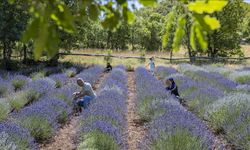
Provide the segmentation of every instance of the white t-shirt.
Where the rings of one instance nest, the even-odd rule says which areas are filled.
[[[90,96],[96,98],[96,95],[90,83],[86,82],[85,81],[82,91],[84,94],[85,95]]]

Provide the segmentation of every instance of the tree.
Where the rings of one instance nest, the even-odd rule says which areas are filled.
[[[245,14],[246,14],[243,21],[242,28],[242,35],[246,42],[250,43],[250,4],[248,3],[243,3],[245,2],[241,3],[243,8],[244,8]]]
[[[25,10],[25,5],[22,5],[22,7],[20,7],[21,3],[21,1],[16,1],[15,3],[11,4],[9,4],[7,0],[2,0],[2,2],[0,4],[0,40],[3,46],[3,59],[6,64],[6,67],[8,67],[8,63],[11,57],[12,52],[12,48],[15,46],[15,42],[19,40],[20,40],[22,32],[25,30],[28,19],[29,16]]]
[[[220,12],[214,14],[220,21],[221,24],[221,28],[210,33],[209,32],[208,39],[208,56],[214,57],[219,56],[229,56],[236,55],[236,54],[240,55],[242,54],[240,48],[241,36],[240,31],[241,33],[241,28],[244,16],[245,16],[244,11],[242,5],[243,0],[229,0],[229,2],[227,6]]]
[[[130,22],[133,20],[133,14],[128,6],[127,0],[111,0],[107,1],[91,0],[50,0],[46,1],[34,0],[23,0],[23,3],[28,4],[30,12],[32,15],[32,19],[24,35],[23,41],[26,42],[33,38],[34,46],[35,58],[39,58],[43,51],[46,50],[49,56],[53,56],[58,52],[59,38],[57,30],[60,29],[70,33],[74,32],[76,30],[75,25],[75,20],[85,20],[87,16],[93,20],[100,19],[104,28],[113,29],[119,25],[121,21]],[[184,0],[179,0],[186,8],[186,14],[190,15],[192,29],[190,35],[192,35],[190,39],[191,46],[195,49],[195,45],[194,38],[197,38],[202,49],[206,49],[207,47],[206,33],[219,28],[220,24],[218,20],[210,15],[214,13],[214,12],[222,10],[227,4],[227,0],[206,0],[202,1]],[[185,24],[187,22],[185,17],[180,16],[173,42],[173,47],[175,51],[180,47],[184,32],[182,28]],[[156,2],[156,0],[139,0],[139,2],[146,6],[150,6]],[[70,9],[66,4],[72,4],[77,6],[73,14]],[[15,0],[8,0],[11,2],[15,2]]]

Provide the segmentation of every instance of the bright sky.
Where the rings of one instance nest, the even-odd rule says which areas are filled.
[[[133,4],[136,8],[140,8],[143,6],[137,1],[139,0],[129,0],[128,2],[129,2],[130,7],[131,9]],[[250,3],[250,0],[244,0],[245,2]]]

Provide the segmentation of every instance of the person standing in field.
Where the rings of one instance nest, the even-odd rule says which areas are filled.
[[[152,57],[148,60],[150,60],[149,64],[148,62],[149,70],[152,74],[154,77],[155,66],[154,57]]]
[[[95,99],[97,97],[90,83],[89,83],[85,81],[82,78],[78,78],[77,81],[78,86],[82,87],[81,88],[81,91],[77,92],[75,92],[73,93],[74,99],[74,104],[75,104],[81,109],[78,111],[82,112],[82,108],[87,109],[89,105],[91,100]]]

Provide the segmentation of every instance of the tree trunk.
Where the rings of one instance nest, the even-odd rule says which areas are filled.
[[[11,69],[10,64],[11,51],[11,47],[9,42],[5,40],[3,43],[3,66],[6,70],[10,70]]]
[[[7,46],[5,40],[3,43],[3,60],[6,61],[6,56]]]
[[[23,63],[26,64],[27,64],[27,47],[25,43],[23,46]]]
[[[108,31],[108,35],[107,39],[106,48],[110,48],[110,44],[111,36],[111,31]]]
[[[48,61],[48,65],[51,66],[57,66],[58,65],[59,55],[60,54],[56,54],[55,56]]]
[[[172,63],[173,50],[170,50],[170,63]]]

